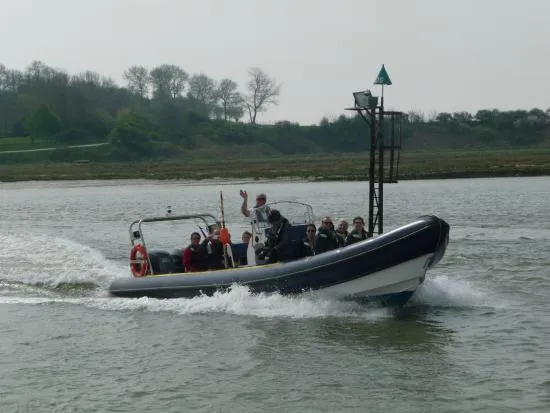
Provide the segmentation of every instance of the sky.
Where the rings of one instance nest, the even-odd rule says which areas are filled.
[[[353,92],[368,89],[379,96],[381,87],[372,85],[381,66],[385,65],[393,84],[384,88],[385,108],[407,112],[413,109],[429,116],[439,112],[467,111],[474,114],[478,109],[495,108],[500,110],[550,108],[550,0],[389,0],[383,1],[361,0],[0,0],[0,62],[9,68],[22,70],[34,60],[40,60],[49,65],[75,74],[87,70],[97,71],[124,86],[122,74],[131,65],[141,65],[151,68],[164,63],[178,65],[190,74],[203,72],[215,79],[231,78],[244,92],[249,68],[259,67],[281,84],[280,104],[259,115],[260,124],[286,120],[306,124],[317,124],[324,116],[333,119],[345,112],[344,108],[353,106]]]

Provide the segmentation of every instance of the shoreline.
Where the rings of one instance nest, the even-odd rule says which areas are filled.
[[[120,164],[116,171],[109,168],[103,168],[101,164],[87,165],[62,164],[64,165],[42,165],[29,168],[20,166],[0,167],[0,183],[62,181],[105,181],[120,180],[143,181],[183,181],[187,184],[192,185],[197,182],[203,184],[224,182],[247,183],[276,181],[305,182],[368,181],[368,174],[355,171],[330,171],[333,173],[318,173],[323,171],[293,174],[291,169],[286,174],[279,171],[271,171],[265,174],[251,173],[245,170],[235,171],[225,171],[222,175],[216,171],[201,170],[190,173],[175,170],[169,171],[165,170],[155,171],[149,168],[139,171]],[[491,168],[487,170],[446,170],[442,168],[437,171],[401,171],[398,181],[419,180],[464,179],[511,177],[531,177],[550,176],[550,168],[545,166],[539,167],[534,166],[527,168]]]
[[[172,160],[156,160],[125,162],[104,162],[84,159],[70,162],[0,163],[0,182],[100,180],[176,180],[192,182],[223,181],[242,181],[253,182],[271,180],[281,181],[286,180],[309,182],[332,181],[368,181],[369,172],[369,154],[359,152],[351,154],[333,154],[327,153],[308,155],[297,155],[278,157],[255,157],[225,158],[190,156],[184,159]],[[398,166],[399,180],[459,179],[532,176],[550,176],[550,148],[531,148],[510,150],[424,151],[403,153]]]

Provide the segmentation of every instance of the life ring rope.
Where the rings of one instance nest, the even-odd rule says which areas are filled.
[[[132,247],[130,254],[130,267],[133,277],[144,277],[147,273],[149,269],[149,261],[146,249],[142,244],[137,244]],[[140,257],[138,259],[138,253]]]

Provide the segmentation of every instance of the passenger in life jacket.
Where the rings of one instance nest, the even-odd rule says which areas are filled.
[[[348,224],[346,220],[341,220],[335,232],[338,237],[339,242],[341,247],[345,246],[345,242],[348,235],[349,235],[348,228]]]
[[[256,196],[256,203],[253,208],[248,208],[247,204],[248,202],[248,196],[247,191],[240,190],[240,195],[243,199],[241,207],[241,211],[244,216],[249,218],[254,219],[258,222],[266,222],[271,211],[269,207],[266,204],[265,206],[267,198],[265,193],[261,193]]]
[[[354,229],[350,233],[346,239],[346,245],[348,245],[367,239],[367,233],[364,227],[364,221],[362,217],[358,216],[353,219]]]
[[[306,228],[306,237],[302,241],[300,245],[300,250],[299,257],[311,256],[315,255],[315,246],[316,228],[314,224],[308,224]]]
[[[194,272],[203,271],[206,269],[205,260],[205,256],[202,249],[200,245],[201,236],[197,232],[193,232],[190,237],[191,241],[190,245],[184,250],[183,258],[183,262],[186,272]]]
[[[209,236],[201,243],[200,247],[205,258],[206,265],[207,269],[212,270],[225,269],[224,256],[224,247],[220,239],[220,232],[219,228],[213,228],[213,230]]]
[[[322,220],[321,225],[318,230],[318,233],[315,240],[315,253],[319,254],[341,247],[340,242],[335,232],[333,222],[331,218],[327,216]]]
[[[248,231],[244,231],[242,234],[242,242],[247,246],[244,250],[242,254],[238,257],[237,261],[239,266],[246,266],[247,264],[247,250],[252,234]]]

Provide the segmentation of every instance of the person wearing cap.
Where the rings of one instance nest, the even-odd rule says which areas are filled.
[[[292,249],[291,230],[292,224],[285,218],[284,218],[278,210],[274,209],[269,213],[268,221],[271,225],[268,235],[267,247],[264,253],[266,259],[266,263],[271,263],[279,261],[287,261],[293,258]]]
[[[254,218],[259,222],[267,222],[270,210],[266,203],[267,198],[265,193],[259,193],[256,197],[256,203],[253,208],[248,209],[248,195],[246,191],[240,190],[240,195],[243,199],[241,207],[241,211],[244,216]]]
[[[367,233],[364,227],[364,219],[360,216],[356,216],[353,220],[354,229],[350,233],[346,239],[346,245],[348,245],[367,239]]]

